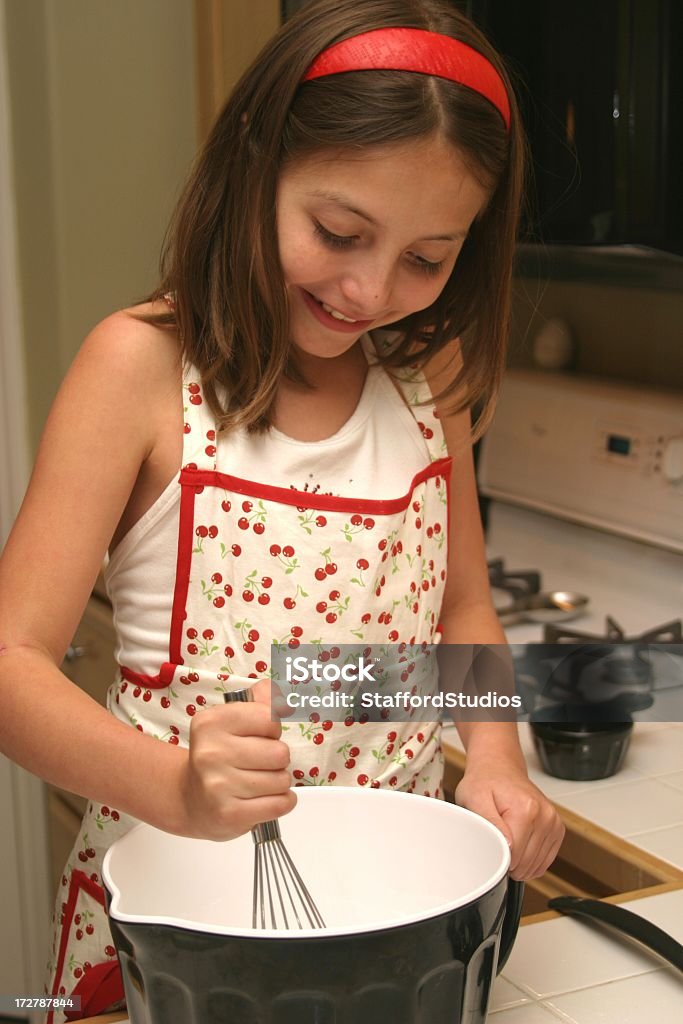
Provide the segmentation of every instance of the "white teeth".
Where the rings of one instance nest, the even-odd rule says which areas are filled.
[[[342,314],[325,303],[321,302],[323,309],[336,319],[342,321],[352,323],[356,323],[357,321],[346,317]]]

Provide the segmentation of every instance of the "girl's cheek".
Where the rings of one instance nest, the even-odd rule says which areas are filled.
[[[439,296],[445,286],[447,278],[439,278],[437,283],[429,281],[424,284],[421,288],[415,288],[413,295],[413,299],[414,311],[416,311],[427,308],[433,304]]]

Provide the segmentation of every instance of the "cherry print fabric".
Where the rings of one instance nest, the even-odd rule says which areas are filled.
[[[340,644],[417,645],[439,642],[438,623],[446,577],[449,471],[445,440],[433,404],[419,405],[431,393],[422,375],[414,370],[401,374],[400,387],[426,442],[430,459],[405,495],[392,500],[314,494],[229,475],[229,437],[218,440],[215,423],[203,396],[198,371],[188,365],[183,380],[185,420],[178,558],[168,658],[155,676],[141,675],[134,666],[123,666],[108,695],[109,710],[122,721],[167,743],[187,745],[191,719],[211,704],[222,703],[225,691],[242,689],[270,672],[271,645],[292,653],[302,644],[312,645],[322,654]],[[283,722],[283,737],[290,746],[292,785],[352,785],[394,788],[440,798],[443,766],[437,722],[376,722],[361,714],[336,723],[314,712],[306,722]],[[94,968],[115,958],[102,900],[97,897],[103,852],[135,822],[113,809],[94,804],[88,809],[57,898],[49,991],[67,995],[95,974]],[[48,1016],[48,1024],[68,1019],[57,1013]],[[90,886],[75,884],[83,875]]]

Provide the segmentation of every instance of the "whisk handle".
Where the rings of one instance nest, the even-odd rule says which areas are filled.
[[[255,844],[267,842],[278,841],[281,839],[281,834],[279,824],[277,820],[271,820],[256,824],[252,830],[252,837]]]
[[[250,702],[254,701],[254,698],[251,687],[240,690],[224,692],[224,700],[226,703],[235,702]]]
[[[252,830],[253,839],[255,844],[280,840],[281,836],[279,824],[276,819],[256,824]],[[224,692],[224,700],[226,703],[237,702],[252,702],[254,698],[251,687],[240,690]]]

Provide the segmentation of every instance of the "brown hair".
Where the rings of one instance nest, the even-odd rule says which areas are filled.
[[[442,396],[458,395],[455,408],[480,407],[474,436],[479,436],[490,420],[504,365],[509,320],[512,265],[523,185],[525,145],[514,95],[500,58],[477,28],[445,0],[312,0],[271,39],[235,87],[198,156],[177,207],[162,252],[160,286],[147,298],[151,301],[173,291],[176,311],[142,317],[160,325],[177,325],[184,358],[199,369],[207,399],[222,429],[242,424],[251,430],[267,428],[282,373],[298,376],[292,363],[287,295],[279,259],[276,228],[276,192],[279,173],[284,164],[337,148],[355,151],[439,135],[455,146],[472,172],[491,190],[490,201],[472,226],[450,277],[434,304],[390,326],[403,335],[382,361],[393,368],[423,362],[453,338],[461,338],[462,366]],[[505,81],[512,111],[509,133],[497,109],[478,93],[447,80],[403,71],[367,70],[334,75],[301,84],[302,76],[315,57],[331,44],[360,33],[389,25],[426,29],[459,39],[484,54]]]

